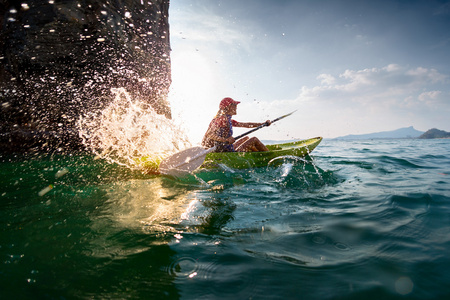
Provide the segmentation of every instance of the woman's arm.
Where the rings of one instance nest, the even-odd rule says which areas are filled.
[[[232,124],[236,127],[253,128],[258,127],[262,125],[267,124],[267,126],[270,126],[271,122],[272,121],[268,120],[267,121],[262,123],[246,122],[237,122],[234,124]]]

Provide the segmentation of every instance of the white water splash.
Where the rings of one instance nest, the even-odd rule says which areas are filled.
[[[106,159],[112,162],[134,168],[138,166],[137,159],[144,157],[163,157],[171,154],[191,146],[185,133],[173,120],[167,118],[163,115],[157,114],[155,110],[149,105],[139,99],[132,99],[125,89],[121,88],[111,89],[115,96],[109,105],[101,111],[97,112],[89,112],[80,118],[78,123],[80,135],[84,144],[96,154],[100,158]]]

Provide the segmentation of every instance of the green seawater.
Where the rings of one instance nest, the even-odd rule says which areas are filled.
[[[450,140],[388,140],[340,141],[324,140],[307,159],[288,157],[279,159],[266,168],[235,170],[224,167],[217,170],[200,170],[191,176],[179,179],[148,175],[100,160],[95,160],[93,155],[2,155],[0,161],[0,299],[449,299],[450,293]]]

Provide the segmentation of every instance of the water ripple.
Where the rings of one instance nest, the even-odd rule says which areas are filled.
[[[189,257],[182,257],[177,259],[171,263],[168,269],[168,273],[171,275],[176,276],[179,278],[192,278],[198,275],[197,271],[199,270],[199,266],[198,261],[194,259]]]

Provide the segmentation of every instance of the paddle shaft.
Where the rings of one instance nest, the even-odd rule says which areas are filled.
[[[240,135],[234,138],[236,140],[237,140],[243,137],[260,129],[266,126],[270,126],[266,123],[265,123],[261,125]],[[271,123],[273,123],[282,119],[290,115],[295,112],[295,111],[277,118],[271,121]]]

